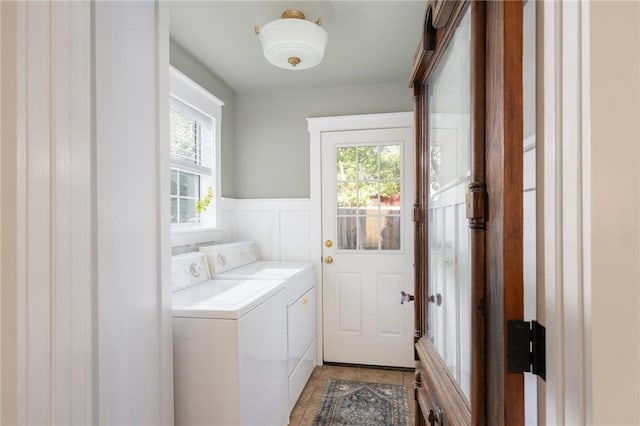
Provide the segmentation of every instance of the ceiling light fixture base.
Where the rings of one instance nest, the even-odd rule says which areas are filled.
[[[283,12],[281,16],[282,19],[305,19],[305,16],[303,12],[299,10],[289,9]]]

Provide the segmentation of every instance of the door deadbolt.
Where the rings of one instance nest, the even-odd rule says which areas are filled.
[[[324,244],[328,248],[332,247],[333,243],[333,241],[331,240],[326,240]]]

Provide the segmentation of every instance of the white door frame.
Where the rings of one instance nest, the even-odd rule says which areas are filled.
[[[163,2],[0,2],[0,130],[3,138],[0,153],[0,280],[0,424],[173,424],[172,347],[170,272],[169,193],[161,190],[169,185],[168,112],[169,28],[168,5]],[[138,214],[127,220],[120,220],[124,203]],[[123,153],[136,153],[145,152],[136,162],[123,160]],[[126,114],[132,110],[140,113],[143,119]],[[136,350],[126,349],[135,341]]]
[[[413,112],[394,113],[368,114],[343,116],[308,118],[308,130],[310,134],[310,220],[311,224],[310,235],[310,254],[316,270],[317,278],[317,319],[316,324],[317,352],[316,357],[318,366],[323,364],[323,332],[322,328],[323,308],[322,296],[323,292],[322,261],[322,192],[321,145],[322,133],[327,132],[339,131],[413,127],[414,119]]]
[[[537,6],[537,83],[537,214],[537,233],[538,319],[546,328],[546,381],[538,380],[538,424],[592,424],[591,297],[591,211],[590,66],[590,2],[563,2],[551,3],[539,2]]]

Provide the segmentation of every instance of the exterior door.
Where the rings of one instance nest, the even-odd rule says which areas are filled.
[[[415,263],[416,283],[416,399],[418,406],[415,425],[431,424],[524,425],[524,390],[522,373],[509,373],[507,367],[506,322],[523,318],[522,135],[522,2],[448,2],[436,0],[428,3],[423,34],[412,73],[416,121]]]
[[[400,293],[413,291],[413,240],[410,211],[410,195],[413,191],[412,167],[413,163],[413,131],[409,128],[384,129],[329,132],[322,134],[322,213],[323,257],[323,298],[324,361],[385,366],[413,367],[413,304],[400,304]]]

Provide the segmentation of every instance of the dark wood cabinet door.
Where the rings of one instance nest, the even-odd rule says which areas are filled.
[[[427,7],[424,29],[411,77],[414,92],[416,147],[416,190],[414,207],[416,307],[415,330],[417,424],[515,425],[524,423],[524,391],[522,374],[507,374],[505,333],[507,320],[523,318],[522,231],[522,2],[435,2]]]

